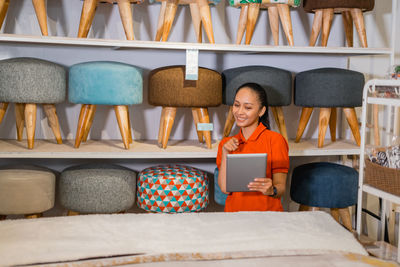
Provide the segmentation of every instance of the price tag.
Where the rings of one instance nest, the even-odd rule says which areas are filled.
[[[198,49],[187,49],[186,52],[186,68],[185,79],[188,80],[198,80]]]
[[[198,123],[197,126],[197,130],[200,131],[213,131],[213,123]]]

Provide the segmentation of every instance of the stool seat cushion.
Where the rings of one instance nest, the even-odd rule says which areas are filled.
[[[267,0],[229,0],[229,2],[230,6],[239,7],[242,5],[253,3],[259,3],[261,4],[261,8],[268,8],[269,5],[278,4],[287,4],[293,7],[297,7],[299,6],[301,1],[299,0],[273,0],[275,1]]]
[[[295,105],[309,107],[358,107],[362,105],[362,94],[365,80],[363,74],[359,72],[344,69],[332,68],[321,68],[302,72],[296,75],[295,79],[294,100]]]
[[[244,66],[225,70],[222,72],[223,90],[223,104],[229,105],[233,105],[236,91],[243,84],[251,82],[256,83],[263,87],[267,94],[268,102],[269,106],[287,106],[291,104],[292,96],[292,76],[291,72],[278,68],[263,66]]]
[[[219,106],[222,101],[222,81],[220,73],[210,69],[199,67],[198,70],[198,80],[185,80],[185,66],[171,66],[167,67],[159,68],[150,72],[149,79],[149,95],[148,99],[150,104],[156,106],[179,107],[212,107]]]
[[[218,176],[219,172],[218,168],[215,168],[214,173],[214,199],[216,203],[220,205],[225,206],[225,204],[228,194],[223,193],[220,188],[218,182]]]
[[[109,164],[86,164],[65,169],[61,174],[58,186],[58,198],[62,206],[69,210],[76,211],[82,213],[114,213],[127,210],[134,204],[136,187],[136,173],[129,169],[117,165]]]
[[[180,165],[162,165],[144,169],[139,173],[137,194],[138,202],[138,206],[144,210],[163,213],[175,213],[199,211],[205,208],[209,203],[208,180],[207,175],[202,171],[192,167]]]
[[[69,71],[69,100],[71,103],[82,104],[105,105],[130,105],[142,103],[143,95],[143,87],[142,70],[137,67],[123,63],[115,62],[97,61],[99,62],[88,62],[72,65]]]
[[[355,169],[346,166],[328,162],[317,162],[298,166],[293,171],[290,191],[290,195],[293,201],[305,205],[313,207],[336,208],[343,208],[357,204],[358,173]]]
[[[0,61],[0,102],[25,103],[41,103],[54,104],[64,102],[66,97],[66,71],[64,67],[56,63],[34,58],[13,58]]]
[[[373,10],[375,1],[373,0],[319,0],[303,0],[303,7],[306,12],[315,12],[313,11],[317,9],[336,8],[358,8],[363,10],[364,11],[369,11]]]
[[[178,0],[178,5],[187,5],[191,3],[196,3],[196,0]],[[216,5],[222,0],[208,0],[209,5]],[[149,0],[149,2],[150,4],[163,2],[164,1],[168,1],[166,0]]]
[[[54,206],[55,198],[56,177],[55,173],[47,169],[34,166],[16,166],[12,167],[2,167],[0,170],[0,215],[7,215],[32,214],[41,213],[50,209]]]

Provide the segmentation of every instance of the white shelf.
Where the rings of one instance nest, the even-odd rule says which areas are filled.
[[[376,188],[367,184],[364,184],[362,188],[363,191],[371,194],[384,199],[388,200],[397,204],[400,204],[400,196],[397,196],[384,191]]]
[[[219,141],[214,142],[211,149],[207,149],[205,145],[193,140],[180,141],[176,140],[170,140],[167,149],[162,149],[158,147],[155,140],[141,141],[134,141],[129,150],[124,149],[122,141],[118,140],[106,140],[98,141],[90,140],[86,143],[82,143],[79,149],[73,148],[74,140],[64,140],[63,145],[58,145],[52,140],[35,140],[35,146],[33,150],[27,149],[26,140],[19,142],[15,140],[0,140],[0,158],[100,158],[196,158],[216,158]],[[359,148],[354,142],[339,140],[333,143],[326,139],[324,148],[317,148],[317,140],[306,140],[296,143],[289,141],[289,156],[318,156],[341,155],[350,155],[359,154]]]
[[[216,44],[198,43],[174,42],[137,41],[104,39],[77,38],[67,37],[39,36],[8,34],[0,34],[0,42],[4,43],[25,44],[53,45],[101,47],[105,47],[115,49],[157,49],[178,50],[197,49],[200,51],[243,52],[262,53],[284,53],[307,54],[362,55],[390,55],[392,51],[388,48],[366,48],[332,47],[319,47],[279,46],[257,45]]]

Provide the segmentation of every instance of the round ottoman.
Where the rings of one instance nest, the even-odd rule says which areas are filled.
[[[282,106],[289,106],[292,101],[292,76],[291,72],[277,68],[265,66],[242,66],[244,67],[233,68],[225,70],[222,73],[223,94],[222,103],[226,105],[230,106],[228,116],[225,123],[224,132],[224,137],[228,137],[234,124],[234,117],[232,111],[232,107],[237,89],[242,85],[249,82],[256,83],[263,87],[268,96],[268,104],[272,111],[277,125],[281,134],[288,140],[287,135],[286,127],[283,114]]]
[[[136,173],[130,169],[111,164],[88,164],[71,167],[66,169],[61,173],[58,186],[58,198],[61,205],[69,211],[69,214],[80,213],[115,213],[128,210],[134,204],[136,189]]]
[[[293,171],[290,190],[290,195],[293,201],[301,204],[300,210],[306,210],[310,207],[318,207],[331,208],[331,213],[338,222],[340,217],[345,227],[351,230],[352,226],[348,207],[357,204],[358,177],[358,173],[355,169],[346,166],[328,162],[317,162],[315,163],[310,163],[298,166]]]
[[[214,173],[214,199],[216,203],[220,205],[225,206],[225,204],[228,194],[223,193],[220,188],[218,182],[218,176],[219,172],[218,168],[215,168]]]
[[[55,173],[48,169],[35,166],[23,165],[19,166],[9,166],[0,168],[0,216],[5,218],[6,215],[18,215],[23,214],[27,217],[40,217],[42,213],[50,209],[54,206],[55,198],[56,177]]]
[[[69,100],[71,103],[82,104],[76,135],[75,143],[75,147],[78,148],[82,140],[86,141],[92,124],[96,108],[96,105],[113,105],[116,115],[124,146],[127,150],[132,142],[131,124],[130,126],[128,105],[141,104],[143,97],[143,87],[142,70],[138,67],[118,62],[96,61],[82,63],[71,66],[69,73]]]
[[[324,140],[327,128],[329,123],[332,141],[336,141],[336,108],[342,107],[356,142],[359,146],[361,140],[357,118],[354,107],[362,106],[362,95],[364,84],[364,77],[362,73],[345,69],[331,68],[321,68],[298,73],[295,78],[294,97],[294,105],[303,107],[295,141],[299,142],[310,117],[314,107],[320,107],[319,124],[318,147],[323,147]]]
[[[208,180],[207,175],[202,171],[192,167],[177,165],[160,165],[142,170],[139,174],[137,186],[137,202],[139,207],[147,211],[167,213],[175,213],[199,211],[205,208],[209,203]]]
[[[15,104],[17,132],[18,140],[22,140],[24,125],[25,121],[29,149],[34,148],[34,141],[36,121],[36,104],[42,104],[50,125],[58,143],[61,144],[62,140],[55,104],[64,102],[66,95],[66,71],[63,66],[52,62],[34,58],[13,58],[0,61],[0,123],[10,101]]]
[[[164,148],[166,148],[176,113],[177,107],[191,107],[196,127],[197,128],[198,123],[210,123],[207,107],[215,107],[220,105],[222,100],[222,83],[221,76],[217,71],[199,67],[198,72],[198,80],[185,80],[185,66],[170,66],[156,69],[150,72],[149,77],[149,91],[148,100],[151,105],[158,106],[162,106],[162,112],[160,122],[160,126],[158,138],[158,143]],[[208,129],[204,131],[198,131],[199,142],[203,142],[203,134],[208,148],[211,148],[211,133]]]

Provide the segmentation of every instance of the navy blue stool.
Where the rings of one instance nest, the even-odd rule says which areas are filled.
[[[215,168],[214,173],[214,199],[216,203],[220,205],[225,206],[225,204],[228,194],[223,193],[220,188],[218,184],[218,176],[219,172],[218,168]]]
[[[323,208],[330,208],[332,216],[339,222],[341,219],[344,226],[351,231],[352,225],[349,210],[349,206],[357,204],[358,172],[354,169],[340,164],[325,162],[317,162],[315,163],[310,163],[298,166],[293,171],[291,183],[290,194],[292,200],[300,204],[299,211],[312,210]]]

